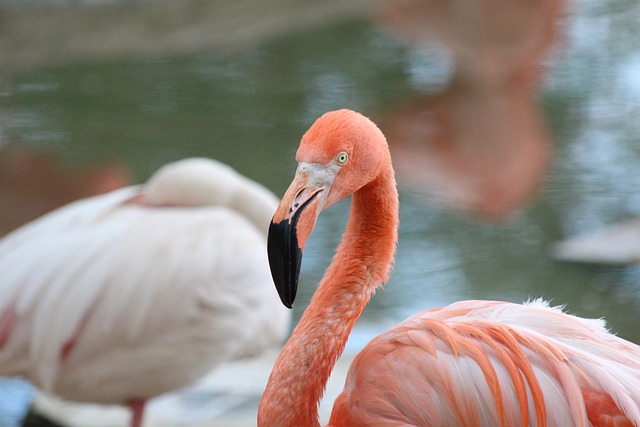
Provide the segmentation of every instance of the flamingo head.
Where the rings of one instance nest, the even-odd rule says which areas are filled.
[[[296,295],[303,249],[321,211],[343,198],[349,196],[375,179],[385,163],[390,161],[386,140],[376,125],[367,118],[351,110],[339,110],[326,113],[320,117],[303,136],[296,154],[298,165],[294,179],[284,195],[274,215],[269,229],[268,248],[269,261],[274,282],[282,302],[286,307],[291,308]]]

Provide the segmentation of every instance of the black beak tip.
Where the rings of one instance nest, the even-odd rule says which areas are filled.
[[[291,309],[297,292],[297,287],[302,255],[302,252],[297,243],[297,238],[295,230],[295,224],[286,220],[278,223],[272,222],[269,228],[267,247],[269,261],[272,277],[282,303],[286,307]]]

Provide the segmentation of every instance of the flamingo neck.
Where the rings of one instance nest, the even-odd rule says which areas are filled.
[[[393,260],[397,239],[398,215],[398,198],[393,170],[389,168],[369,184],[354,193],[349,220],[341,243],[317,290],[275,363],[258,411],[258,426],[320,426],[318,407],[331,372],[343,350],[352,328],[375,290],[387,280]]]

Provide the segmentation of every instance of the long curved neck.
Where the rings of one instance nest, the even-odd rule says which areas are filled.
[[[348,337],[356,321],[377,287],[387,280],[395,254],[398,222],[398,198],[393,171],[390,167],[368,185],[354,193],[350,216],[343,238],[331,263],[309,305],[276,361],[260,404],[258,414],[258,426],[268,427],[277,426],[319,426],[318,406],[331,372],[337,360],[342,353]]]

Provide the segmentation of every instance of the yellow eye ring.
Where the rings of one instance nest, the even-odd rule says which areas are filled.
[[[335,161],[339,166],[341,166],[345,165],[348,161],[349,157],[347,152],[341,152],[336,156]]]

